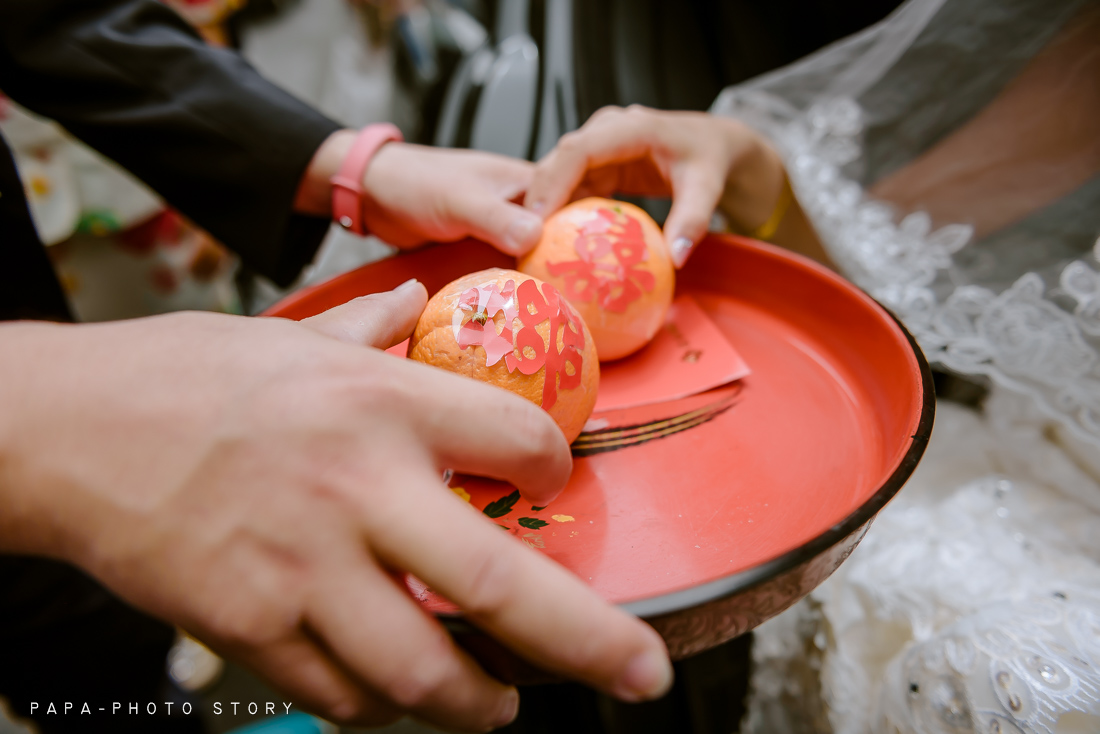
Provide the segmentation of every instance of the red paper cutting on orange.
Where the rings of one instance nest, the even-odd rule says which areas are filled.
[[[494,282],[468,289],[459,298],[459,309],[469,315],[458,331],[458,345],[462,348],[479,345],[486,350],[487,366],[493,366],[503,358],[509,372],[519,371],[530,376],[545,367],[542,408],[548,409],[556,403],[558,389],[570,389],[580,385],[584,335],[577,315],[552,285],[544,283],[541,293],[534,280],[523,281],[517,289],[514,281],[508,280],[501,289]],[[549,346],[535,328],[549,320]],[[494,318],[498,313],[504,315],[501,332],[496,331]],[[520,322],[518,331],[514,331],[516,319]],[[572,367],[572,374],[565,368]]]
[[[622,313],[630,303],[655,287],[655,276],[647,270],[633,267],[646,260],[648,253],[641,225],[634,217],[600,207],[595,217],[580,228],[573,246],[580,259],[546,264],[548,271],[555,276],[564,275],[566,296],[578,302],[586,302],[596,298],[599,305],[607,311]]]

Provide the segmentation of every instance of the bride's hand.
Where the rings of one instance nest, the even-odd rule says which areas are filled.
[[[629,108],[607,107],[595,113],[581,129],[563,136],[556,148],[539,161],[525,199],[525,206],[545,217],[571,200],[588,196],[608,196],[616,193],[673,198],[672,208],[663,228],[676,267],[682,266],[696,243],[706,234],[713,211],[720,207],[736,228],[751,231],[769,219],[783,185],[783,165],[778,155],[758,134],[740,122],[703,113],[661,111],[633,105]]]

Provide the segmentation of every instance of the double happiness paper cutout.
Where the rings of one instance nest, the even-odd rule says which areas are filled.
[[[607,311],[621,313],[644,292],[652,291],[656,284],[654,275],[647,270],[635,267],[648,258],[648,251],[640,222],[631,216],[602,207],[594,218],[587,221],[579,230],[573,246],[580,259],[546,264],[551,275],[558,276],[565,275],[563,291],[572,302],[587,302],[595,298],[600,306]]]
[[[583,362],[584,334],[578,317],[552,285],[544,283],[542,293],[533,280],[524,281],[517,288],[513,280],[508,280],[501,289],[495,282],[467,289],[460,297],[451,322],[460,349],[478,345],[485,349],[487,366],[493,366],[503,358],[508,371],[531,375],[546,367],[542,407],[548,410],[556,403],[558,389],[572,389],[580,384]],[[535,327],[549,321],[549,347]],[[494,316],[503,314],[502,330],[497,333]],[[516,319],[520,321],[519,331],[513,331]],[[572,367],[572,375],[567,370],[566,365]]]

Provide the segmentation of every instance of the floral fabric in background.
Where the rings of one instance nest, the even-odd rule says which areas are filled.
[[[236,260],[214,239],[173,210],[134,177],[67,134],[59,125],[30,113],[0,94],[0,132],[11,147],[39,236],[47,248],[76,318],[84,322],[136,317],[184,309],[192,309],[239,313],[241,307],[234,283]],[[245,0],[166,0],[210,42],[223,44],[225,37],[221,24]]]

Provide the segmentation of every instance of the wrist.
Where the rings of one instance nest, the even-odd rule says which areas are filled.
[[[778,208],[782,206],[787,186],[785,169],[781,158],[772,146],[755,134],[752,140],[738,160],[732,165],[719,206],[735,231],[747,233],[757,232],[762,227],[768,226],[775,215],[782,215]]]
[[[58,500],[59,487],[32,468],[58,462],[58,457],[51,457],[50,430],[42,431],[40,424],[56,415],[56,389],[67,376],[53,374],[64,357],[57,348],[58,336],[75,327],[44,323],[18,322],[0,325],[0,507],[0,552],[46,556],[71,560],[77,543],[63,529],[72,508],[70,503]],[[55,429],[62,432],[66,427],[57,421]]]
[[[339,169],[331,179],[332,191],[332,216],[335,221],[350,232],[361,236],[367,234],[366,209],[372,201],[366,181],[368,170],[377,167],[373,164],[377,154],[390,142],[403,142],[403,137],[399,129],[388,123],[377,123],[365,127],[357,133]]]
[[[296,212],[317,216],[332,217],[332,186],[331,179],[336,175],[351,149],[358,132],[350,129],[342,129],[331,134],[316,151],[301,181],[294,203],[294,208]]]

